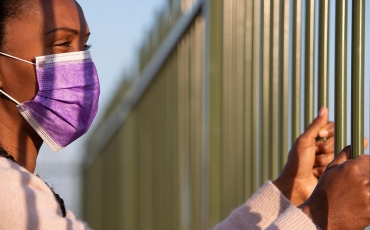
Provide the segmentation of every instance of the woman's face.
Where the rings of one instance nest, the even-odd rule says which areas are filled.
[[[25,10],[13,20],[11,20],[6,24],[5,31],[5,42],[0,51],[19,58],[30,61],[34,61],[35,57],[51,54],[73,52],[85,50],[86,43],[90,34],[89,29],[81,8],[74,0],[25,0],[32,4]],[[38,85],[34,66],[8,57],[0,56],[0,88],[18,101],[23,102],[33,99],[37,92]],[[16,113],[18,113],[12,102],[8,101],[8,105],[13,107]]]

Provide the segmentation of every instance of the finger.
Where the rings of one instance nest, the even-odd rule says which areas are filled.
[[[327,170],[329,170],[331,168],[343,163],[349,159],[351,158],[351,148],[350,146],[346,146],[340,153],[339,155],[335,157],[333,161],[328,165]]]
[[[319,178],[320,177],[323,175],[326,169],[326,167],[317,167],[313,169],[313,173],[315,177]]]
[[[328,138],[334,136],[334,127],[335,127],[333,122],[329,122],[331,123],[326,124],[319,132],[318,136],[322,138]]]
[[[310,125],[307,129],[302,135],[303,136],[306,138],[315,138],[317,137],[320,130],[327,124],[328,118],[328,111],[326,107],[324,105],[320,110],[318,115],[315,119]]]
[[[334,153],[334,137],[330,137],[325,141],[317,141],[316,144],[316,153],[319,154]]]
[[[315,160],[314,167],[327,167],[329,163],[330,164],[333,161],[334,157],[334,153],[330,154],[323,154],[317,155],[315,156]]]

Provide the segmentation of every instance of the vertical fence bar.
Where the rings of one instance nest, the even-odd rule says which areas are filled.
[[[263,9],[261,6],[261,1],[255,0],[253,7],[254,11],[253,14],[254,18],[253,19],[253,74],[252,86],[253,84],[252,95],[252,140],[252,163],[252,190],[255,191],[259,188],[260,175],[258,170],[260,166],[260,158],[258,155],[260,152],[260,102],[261,104],[260,95],[260,87],[261,69],[262,71],[261,62],[262,58],[261,49],[261,30],[262,26],[261,24],[261,20]]]
[[[279,65],[279,102],[279,120],[278,124],[279,136],[279,169],[278,167],[279,173],[283,168],[287,159],[288,151],[288,129],[285,127],[288,127],[288,91],[289,53],[289,46],[290,16],[290,6],[291,8],[290,0],[280,0],[279,21],[280,21],[279,34],[279,55],[278,59]],[[293,4],[298,4],[299,0],[297,0]],[[295,21],[297,20],[293,19]]]
[[[246,30],[245,23],[246,17],[245,13],[245,9],[246,1],[242,0],[236,0],[234,6],[234,15],[235,31],[234,46],[235,74],[236,78],[234,83],[235,87],[235,94],[236,109],[234,122],[235,132],[235,166],[235,175],[237,186],[237,190],[235,194],[235,198],[236,206],[245,201],[244,196],[244,185],[245,181],[250,179],[244,177],[244,134],[244,121],[245,123],[244,102],[245,104],[244,95],[245,91],[244,84],[246,76],[245,75],[245,39],[246,35],[245,30]]]
[[[315,4],[315,0],[306,0],[306,27],[305,29],[306,33],[305,38],[306,36],[305,45],[305,82],[304,86],[305,88],[305,112],[304,121],[305,129],[311,123],[314,117],[314,34]]]
[[[352,110],[352,120],[351,125],[352,129],[351,146],[352,159],[364,153],[364,51],[365,25],[364,27],[365,19],[365,0],[353,0],[353,24],[352,29],[353,29],[352,52]]]
[[[244,142],[244,168],[245,184],[244,188],[245,192],[244,197],[245,200],[251,196],[253,192],[254,177],[253,166],[255,164],[253,160],[253,136],[251,131],[253,123],[252,117],[253,103],[252,99],[253,95],[252,90],[253,92],[253,52],[250,51],[253,50],[253,11],[253,1],[245,1],[245,26],[246,30],[245,35],[245,62],[245,74],[244,93],[245,105],[244,112],[245,116],[244,137],[245,135]]]
[[[223,36],[222,51],[222,55],[223,59],[221,64],[223,68],[222,71],[222,120],[222,168],[222,188],[223,194],[222,198],[223,206],[223,216],[227,216],[228,212],[225,210],[232,209],[231,204],[233,197],[230,189],[235,178],[232,177],[232,161],[235,156],[235,152],[232,149],[233,146],[231,142],[234,139],[232,129],[231,117],[233,113],[234,102],[231,95],[233,91],[232,87],[232,83],[234,79],[233,71],[232,48],[232,34],[233,30],[232,19],[232,10],[233,0],[223,1],[223,10],[222,25],[218,25],[223,28],[222,38]]]
[[[293,17],[292,15],[293,23],[293,35],[292,41],[293,39],[292,50],[292,143],[294,143],[296,138],[300,135],[301,131],[301,119],[300,121],[301,115],[301,36],[302,4],[302,0],[293,0]]]
[[[329,0],[320,0],[319,3],[319,24],[318,22],[319,30],[319,35],[318,50],[319,54],[318,71],[318,107],[324,106],[328,107],[328,90],[329,92],[328,83],[328,52],[329,30]]]
[[[221,160],[222,156],[222,141],[221,137],[222,131],[222,90],[221,92],[222,86],[222,45],[223,41],[221,24],[222,26],[223,9],[223,5],[222,1],[215,1],[207,0],[207,14],[206,19],[207,23],[206,27],[207,59],[206,58],[208,71],[207,77],[209,80],[209,95],[210,99],[209,104],[209,125],[210,129],[209,150],[210,153],[209,158],[209,169],[210,173],[209,178],[210,181],[209,186],[209,225],[213,226],[219,222],[223,218],[222,213],[222,183],[220,179],[222,176],[222,164]]]
[[[269,178],[272,179],[278,177],[278,153],[279,149],[278,138],[278,121],[279,117],[278,110],[278,102],[279,98],[278,91],[278,85],[280,80],[279,65],[279,51],[279,44],[281,40],[281,30],[279,29],[283,27],[284,21],[280,18],[282,7],[281,1],[273,1],[271,5],[270,30],[270,83],[270,126],[271,128],[269,134],[270,146],[269,151],[270,157],[270,173]]]
[[[208,40],[209,38],[209,2],[205,1],[203,5],[201,13],[203,17],[203,21],[202,44],[204,45],[202,57],[203,58],[202,63],[202,87],[202,140],[203,144],[202,149],[202,162],[203,174],[202,172],[203,182],[202,200],[203,206],[203,229],[207,229],[210,228],[210,208],[209,204],[210,196],[210,153],[209,149],[210,145],[210,105],[209,107],[210,101],[210,67],[209,63],[210,49]]]
[[[261,138],[262,158],[262,164],[261,171],[262,177],[260,183],[261,184],[265,182],[269,179],[270,166],[269,164],[270,160],[270,156],[269,150],[270,141],[267,134],[271,132],[270,119],[270,105],[269,101],[270,87],[269,89],[270,81],[269,77],[270,73],[270,28],[271,6],[271,0],[262,1],[263,16],[262,28],[263,26],[263,36],[262,34],[263,42],[263,54],[262,63],[263,67],[262,74],[262,80],[261,84],[262,90],[262,134]]]
[[[347,82],[347,30],[348,4],[348,0],[336,0],[336,25],[335,48],[335,154],[339,154],[341,150],[346,144],[346,128],[347,120],[346,116],[347,106],[347,92],[346,88]]]
[[[190,128],[191,152],[192,160],[191,158],[192,166],[192,183],[193,191],[192,200],[193,204],[192,217],[192,225],[191,229],[202,229],[202,197],[201,195],[203,182],[201,177],[202,173],[202,159],[201,155],[202,145],[201,139],[202,135],[201,124],[201,111],[202,105],[201,101],[202,77],[202,69],[201,65],[202,55],[202,35],[201,33],[203,29],[202,24],[202,17],[196,17],[191,34],[192,43],[191,52],[192,60],[191,64],[190,87],[189,95],[191,103],[190,108],[191,113]]]

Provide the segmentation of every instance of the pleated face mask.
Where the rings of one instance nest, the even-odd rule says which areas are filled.
[[[36,57],[36,63],[29,62],[25,60],[0,52],[0,54],[24,62],[35,65],[39,89],[34,99],[26,102],[20,103],[0,89],[0,92],[16,103],[20,113],[53,151],[57,152],[71,143],[87,132],[97,112],[100,89],[97,71],[93,62],[89,51],[76,52]]]

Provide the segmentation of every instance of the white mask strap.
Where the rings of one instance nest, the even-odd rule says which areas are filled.
[[[10,99],[11,100],[18,105],[20,105],[20,103],[12,97],[6,93],[2,90],[0,88],[0,92]]]
[[[21,59],[10,55],[5,53],[0,52],[0,54],[5,56],[8,57],[21,61],[22,61],[29,64],[33,65],[37,65],[35,63]]]

